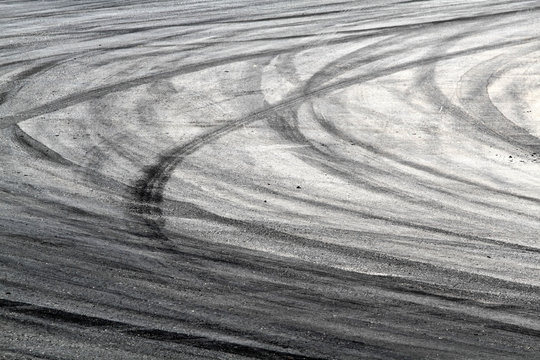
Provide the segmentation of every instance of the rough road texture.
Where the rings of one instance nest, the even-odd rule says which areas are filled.
[[[539,1],[307,1],[69,1],[16,1],[0,2],[0,358],[13,359],[301,359],[418,358],[537,359],[540,351],[540,6]]]

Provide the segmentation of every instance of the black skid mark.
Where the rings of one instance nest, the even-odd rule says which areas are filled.
[[[89,328],[98,328],[115,330],[130,336],[171,343],[178,343],[184,345],[258,359],[280,359],[303,360],[313,360],[324,359],[319,357],[313,357],[284,351],[272,350],[260,347],[220,340],[211,339],[207,337],[153,328],[147,328],[104,318],[80,314],[48,307],[38,306],[23,302],[0,299],[0,308],[9,312],[27,315],[35,318],[56,323],[61,323]]]

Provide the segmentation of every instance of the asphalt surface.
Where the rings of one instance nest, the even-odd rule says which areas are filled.
[[[537,1],[179,1],[0,1],[0,359],[539,359],[540,342],[540,5]]]

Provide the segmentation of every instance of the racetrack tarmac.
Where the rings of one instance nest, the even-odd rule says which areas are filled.
[[[383,0],[367,1],[83,1],[0,1],[0,359],[538,359],[540,347],[540,4],[536,1],[397,1]]]

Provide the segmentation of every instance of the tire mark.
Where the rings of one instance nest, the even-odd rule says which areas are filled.
[[[524,129],[518,126],[500,112],[492,103],[488,91],[488,86],[495,71],[509,61],[516,58],[515,54],[510,55],[500,55],[477,65],[465,73],[460,80],[459,96],[459,100],[464,104],[466,109],[472,112],[472,116],[480,126],[504,141],[520,148],[529,153],[534,152],[540,153],[540,138],[533,136]],[[538,46],[519,53],[517,58],[539,50]],[[490,119],[486,122],[484,119]]]
[[[251,54],[242,54],[216,60],[213,60],[201,63],[187,65],[181,68],[140,77],[120,83],[110,85],[98,88],[94,88],[80,93],[64,97],[22,112],[0,118],[0,122],[9,124],[29,119],[30,118],[52,112],[95,98],[102,97],[112,92],[122,91],[154,81],[194,72],[221,65],[278,55],[285,52],[296,51],[312,46],[309,44],[299,46],[286,48],[275,50],[266,50]],[[467,52],[473,53],[497,48],[502,46],[506,46],[513,42],[507,42],[489,46],[479,47],[459,52],[437,59],[426,59],[426,63],[433,61],[440,61],[449,59],[453,56],[467,55]],[[338,44],[343,41],[339,39],[325,42],[328,44]],[[523,43],[534,41],[536,38],[523,39]],[[395,72],[400,70],[396,69],[388,69],[389,72]],[[410,65],[404,64],[403,70],[407,69]],[[362,35],[362,37],[374,35],[372,34]],[[342,85],[348,85],[344,82]]]
[[[38,306],[22,302],[0,299],[0,308],[13,312],[32,316],[40,319],[80,326],[87,328],[106,328],[118,331],[130,336],[140,337],[152,340],[171,342],[177,342],[186,345],[215,351],[219,351],[242,356],[259,359],[289,359],[308,360],[323,359],[319,357],[307,356],[296,353],[276,350],[213,339],[202,336],[197,336],[176,331],[170,331],[154,328],[147,328],[126,323],[93,316],[79,314],[48,307]]]
[[[510,41],[458,51],[451,53],[408,62],[395,66],[391,66],[376,72],[345,79],[329,85],[299,95],[295,95],[277,104],[253,113],[243,118],[219,127],[206,133],[183,145],[163,153],[155,165],[149,167],[144,170],[145,176],[139,179],[135,184],[134,199],[136,204],[127,204],[128,211],[148,225],[149,237],[153,239],[170,243],[170,241],[162,230],[164,223],[161,206],[164,188],[175,168],[182,163],[183,159],[208,143],[249,123],[263,119],[274,112],[286,109],[312,98],[323,95],[354,84],[374,79],[408,69],[412,69],[418,66],[432,63],[511,45],[521,44],[536,41],[536,38],[528,38],[517,41]],[[448,230],[438,229],[433,227],[414,224],[413,227],[448,235],[454,235],[478,241],[495,241],[476,236],[456,233]],[[509,246],[516,247],[522,250],[536,252],[540,250],[534,247],[525,246],[500,242]],[[400,225],[411,225],[404,222],[390,219],[380,216],[374,216],[375,219],[381,220]],[[538,203],[540,203],[540,199],[520,195],[512,194],[512,196]]]

